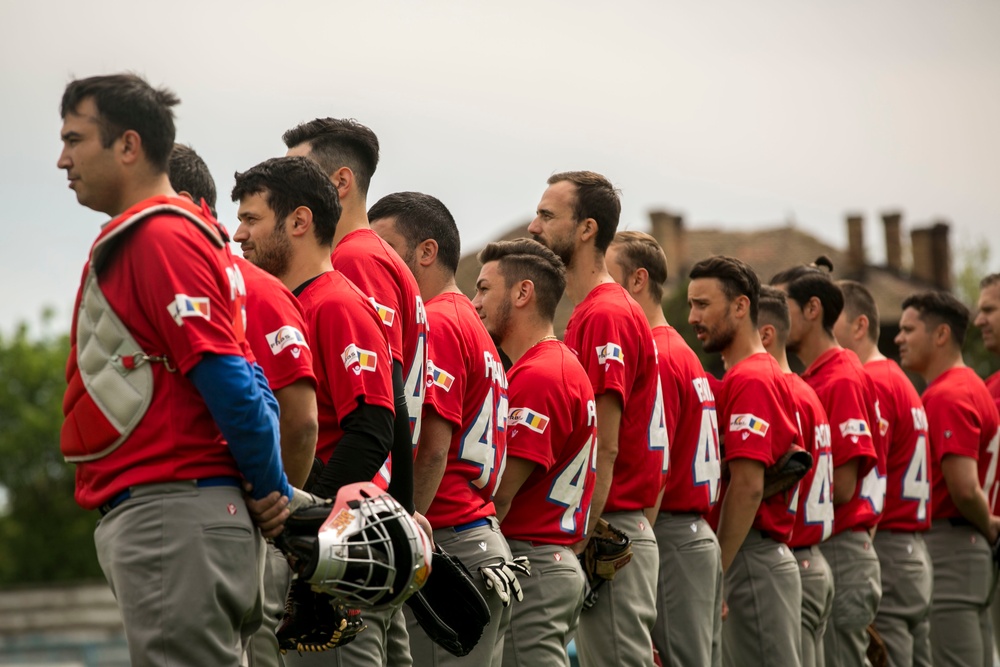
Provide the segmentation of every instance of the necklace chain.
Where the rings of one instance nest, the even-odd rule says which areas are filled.
[[[533,347],[543,342],[553,340],[558,340],[558,337],[554,335],[549,335],[540,339],[530,347]]]

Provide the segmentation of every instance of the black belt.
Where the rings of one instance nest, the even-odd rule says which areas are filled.
[[[950,524],[954,527],[974,527],[974,524],[967,519],[963,517],[951,517],[947,519]]]
[[[240,487],[240,479],[229,476],[219,476],[217,477],[211,477],[194,480],[176,480],[181,482],[188,481],[194,481],[198,488],[225,486]],[[132,486],[113,497],[106,503],[102,505],[98,508],[102,516],[106,515],[124,502],[132,497]]]

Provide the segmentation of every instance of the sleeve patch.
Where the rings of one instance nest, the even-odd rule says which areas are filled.
[[[273,355],[277,355],[285,349],[291,346],[299,346],[308,347],[305,337],[297,328],[289,325],[284,325],[277,330],[266,335],[267,342]]]
[[[345,366],[349,370],[353,370],[356,375],[360,375],[361,371],[375,371],[377,367],[377,353],[365,350],[358,347],[352,343],[346,347],[341,356]]]
[[[868,425],[866,421],[862,419],[848,419],[839,425],[842,438],[849,436],[856,437],[865,436],[870,437],[871,433]]]
[[[624,365],[624,361],[622,348],[614,342],[609,342],[604,345],[596,348],[599,364],[603,366],[609,361],[616,361]]]
[[[427,360],[428,376],[428,386],[435,385],[445,390],[446,392],[450,390],[454,381],[454,376],[435,366],[431,360]]]
[[[167,309],[170,314],[179,327],[184,324],[183,318],[192,317],[201,317],[210,321],[210,300],[206,297],[193,297],[183,294],[176,294],[174,300],[168,304]]]
[[[549,418],[545,415],[531,410],[527,408],[515,408],[510,411],[508,418],[508,424],[512,425],[522,424],[534,431],[540,433],[544,433],[549,423]]]
[[[765,436],[769,428],[769,423],[762,419],[751,414],[732,414],[729,429],[730,432],[745,431],[761,436]]]
[[[394,323],[396,312],[395,310],[387,306],[380,304],[373,298],[369,298],[369,299],[381,320],[386,327],[392,327]]]

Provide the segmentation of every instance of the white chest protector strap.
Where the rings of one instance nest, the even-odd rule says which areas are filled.
[[[67,458],[71,463],[100,459],[118,448],[141,421],[151,403],[153,395],[153,373],[150,363],[161,362],[171,373],[176,371],[166,357],[148,355],[144,352],[111,306],[101,289],[98,275],[111,259],[123,236],[124,232],[150,216],[165,213],[175,214],[195,223],[217,247],[224,247],[225,243],[219,231],[196,215],[178,206],[163,204],[145,209],[117,225],[94,244],[78,311],[76,337],[78,370],[87,393],[120,435],[116,440],[100,452]],[[156,276],[147,276],[152,281]]]

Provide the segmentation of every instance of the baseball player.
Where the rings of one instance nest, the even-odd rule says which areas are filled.
[[[825,662],[823,638],[833,607],[834,588],[832,571],[818,544],[832,536],[834,517],[832,455],[830,445],[830,427],[825,410],[814,390],[790,369],[785,346],[791,325],[785,293],[770,286],[761,286],[758,326],[762,344],[782,369],[793,403],[801,444],[813,456],[813,466],[801,480],[789,507],[795,514],[795,524],[788,545],[792,549],[798,564],[802,590],[802,663],[804,667],[822,666]]]
[[[63,149],[58,162],[81,204],[112,217],[96,240],[81,284],[71,336],[61,446],[66,459],[76,464],[76,500],[82,507],[102,511],[95,535],[99,562],[120,606],[133,665],[239,665],[245,642],[260,623],[258,538],[240,490],[240,477],[252,484],[254,498],[275,497],[295,509],[315,500],[289,486],[281,465],[274,400],[257,369],[248,361],[242,325],[244,285],[210,211],[176,195],[166,172],[175,134],[172,110],[178,99],[167,89],[155,89],[137,75],[123,74],[75,80],[66,87],[61,104]],[[190,610],[213,609],[210,617]]]
[[[885,503],[874,541],[880,563],[883,594],[875,621],[875,626],[886,645],[890,664],[894,667],[916,665],[931,666],[929,622],[932,587],[932,567],[923,535],[931,526],[929,465],[930,447],[928,440],[926,415],[918,393],[897,364],[880,353],[877,346],[880,324],[878,309],[870,292],[862,285],[853,281],[837,281],[844,296],[844,308],[834,327],[834,334],[841,345],[857,354],[875,385],[879,404],[879,431],[886,444],[886,488]]]
[[[552,251],[529,239],[488,244],[479,255],[482,266],[473,303],[491,336],[514,362],[508,374],[509,415],[507,437],[507,464],[494,500],[501,526],[513,555],[530,559],[533,575],[521,582],[526,599],[513,610],[504,645],[503,664],[507,667],[569,667],[566,646],[577,627],[584,597],[584,573],[571,547],[583,538],[595,477],[593,457],[596,434],[596,406],[590,380],[574,354],[553,335],[553,317],[565,286],[565,268]]]
[[[871,536],[883,506],[885,492],[884,453],[881,436],[873,430],[879,422],[877,414],[877,396],[871,379],[864,371],[856,355],[840,347],[833,335],[832,329],[843,308],[843,295],[826,270],[802,265],[780,272],[770,283],[787,293],[791,324],[787,346],[807,367],[802,377],[813,388],[825,407],[831,428],[831,446],[834,469],[834,535],[820,546],[833,572],[835,590],[833,610],[823,641],[826,667],[867,665],[868,626],[874,619],[882,592],[880,567]],[[819,260],[831,270],[830,262]]]
[[[1000,442],[998,410],[983,382],[963,361],[961,349],[970,316],[968,309],[952,295],[944,292],[924,292],[904,299],[897,342],[902,366],[921,375],[929,383],[922,396],[931,448],[930,469],[932,527],[924,536],[933,565],[933,588],[930,625],[932,658],[934,666],[989,665],[993,663],[992,635],[988,609],[996,578],[991,548],[1000,534],[997,498],[1000,487],[995,473]]]
[[[413,660],[416,665],[500,665],[504,648],[504,636],[510,620],[510,594],[518,586],[514,572],[507,565],[512,557],[497,520],[492,497],[503,471],[506,450],[507,380],[498,352],[468,298],[459,291],[454,278],[460,255],[459,231],[448,209],[438,200],[422,193],[394,193],[379,200],[368,213],[374,229],[401,257],[406,258],[419,286],[432,326],[428,333],[432,353],[421,435],[414,462],[414,500],[417,511],[425,515],[434,528],[433,541],[462,562],[474,576],[490,607],[491,619],[473,652],[459,659],[432,642],[410,614],[406,614]]]
[[[689,320],[707,352],[720,352],[728,370],[717,396],[729,480],[722,490],[717,529],[724,579],[724,598],[729,613],[722,630],[723,665],[785,666],[802,664],[800,636],[802,589],[796,561],[787,545],[794,522],[789,491],[763,498],[764,469],[786,453],[799,436],[791,413],[793,402],[779,365],[764,349],[757,328],[759,281],[751,268],[738,259],[716,256],[697,263],[691,270],[688,290]]]
[[[616,232],[620,214],[619,192],[599,173],[580,171],[552,175],[528,230],[534,238],[553,250],[567,266],[567,294],[575,306],[564,336],[565,344],[577,354],[593,385],[597,404],[597,474],[588,533],[601,517],[630,536],[634,559],[601,589],[595,605],[582,613],[577,641],[581,665],[652,665],[652,630],[656,615],[655,595],[659,558],[652,527],[644,512],[656,506],[669,462],[661,390],[658,380],[655,347],[648,324],[639,305],[608,274],[604,255]],[[581,541],[574,549],[581,552],[586,543]]]
[[[393,429],[393,400],[388,341],[385,329],[370,302],[355,286],[331,266],[330,252],[340,210],[336,190],[314,162],[302,157],[270,159],[237,176],[232,198],[239,203],[240,225],[233,239],[240,243],[246,259],[279,279],[298,298],[303,310],[318,383],[317,398],[320,429],[315,454],[324,465],[311,489],[321,497],[332,498],[343,484],[374,479],[391,449]],[[307,584],[293,584],[287,613],[278,633],[295,634],[295,629],[309,622],[303,609],[314,597]],[[321,659],[336,661],[369,632],[376,637],[375,646],[383,646],[384,626],[374,620],[356,641]],[[309,660],[289,654],[288,663]]]
[[[670,465],[675,473],[668,475],[654,528],[659,551],[659,573],[657,589],[657,616],[653,634],[654,644],[664,664],[691,665],[721,665],[721,618],[722,584],[721,558],[717,537],[705,518],[717,501],[720,483],[720,462],[715,398],[699,359],[675,329],[667,324],[662,308],[663,286],[668,276],[665,253],[652,236],[636,231],[617,232],[606,254],[607,269],[616,282],[623,286],[641,307],[651,327],[658,354],[658,365],[670,451]]]
[[[1000,355],[1000,338],[998,334],[1000,330],[1000,272],[985,276],[980,283],[980,291],[977,312],[974,323],[981,331],[984,347],[995,355]],[[1000,636],[1000,596],[995,594],[991,609],[994,641]],[[986,379],[986,385],[1000,410],[1000,370]]]
[[[343,212],[334,237],[333,267],[356,285],[372,302],[387,331],[392,355],[392,374],[395,408],[393,455],[381,469],[376,483],[385,488],[409,511],[413,511],[412,484],[412,450],[418,442],[426,384],[427,362],[427,320],[423,303],[413,275],[395,252],[370,228],[366,211],[367,192],[379,159],[379,143],[375,134],[367,127],[353,120],[322,118],[295,126],[282,136],[290,155],[302,155],[315,160],[337,189]],[[378,664],[373,658],[385,653],[390,663],[397,667],[411,664],[405,623],[400,615],[387,610],[369,613],[365,618],[371,628],[376,622],[382,625],[385,634],[367,632],[337,655],[346,665]],[[369,646],[378,639],[385,641],[382,647]]]
[[[318,428],[313,359],[304,334],[306,329],[300,305],[293,295],[274,277],[240,257],[232,257],[243,278],[246,289],[246,335],[247,341],[279,405],[282,460],[290,482],[297,487],[304,487],[313,462]],[[263,580],[263,621],[259,630],[254,633],[248,648],[249,667],[282,665],[275,631],[284,613],[284,605],[291,579],[291,572],[281,551],[268,543]],[[182,196],[186,196],[197,202],[204,200],[214,215],[217,195],[215,183],[206,164],[194,150],[182,144],[175,144],[169,160],[169,174],[172,187]]]

